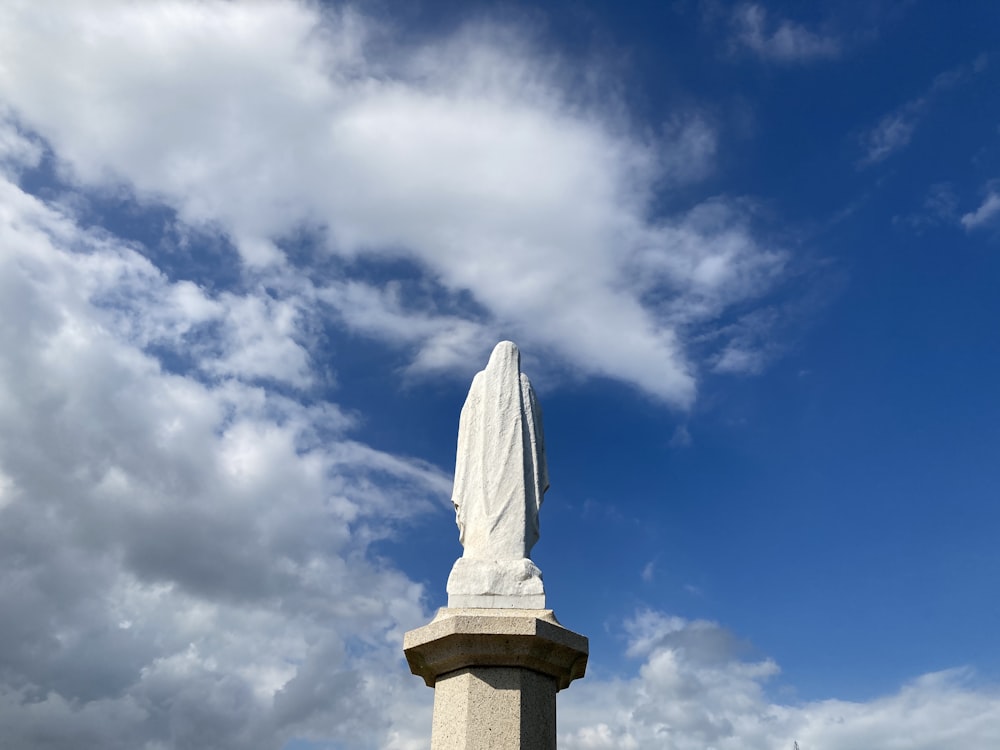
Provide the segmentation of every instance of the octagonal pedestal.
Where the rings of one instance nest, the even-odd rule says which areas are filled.
[[[551,610],[517,609],[442,608],[430,624],[404,634],[404,652],[412,672],[422,677],[427,685],[436,688],[431,750],[554,750],[556,746],[556,692],[584,675],[588,656],[588,638],[561,627]]]

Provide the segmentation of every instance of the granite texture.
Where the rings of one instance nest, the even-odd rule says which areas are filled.
[[[587,638],[561,626],[551,610],[472,608],[442,608],[429,624],[404,634],[404,652],[412,673],[422,677],[427,685],[433,687],[442,675],[468,667],[494,666],[522,667],[554,678],[558,690],[567,687],[572,680],[583,677],[586,669],[589,647]]]
[[[554,678],[527,669],[514,667],[468,667],[448,674],[439,680],[435,689],[435,702],[431,744],[432,750],[556,750],[556,686]]]

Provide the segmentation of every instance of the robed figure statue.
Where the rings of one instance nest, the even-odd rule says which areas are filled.
[[[463,555],[456,563],[448,582],[449,606],[543,608],[544,594],[540,572],[528,556],[539,536],[538,512],[549,483],[545,455],[541,411],[528,378],[520,370],[520,354],[514,343],[505,340],[496,346],[485,369],[474,378],[460,418],[453,498]]]

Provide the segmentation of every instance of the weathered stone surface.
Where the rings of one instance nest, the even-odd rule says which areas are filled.
[[[556,750],[556,684],[554,678],[528,669],[512,667],[470,667],[449,673],[438,680],[435,690],[435,704],[431,745],[434,750]]]
[[[457,560],[450,574],[447,587],[449,608],[508,608],[545,609],[545,597],[541,572],[530,559],[510,560],[484,560],[462,556]]]
[[[434,687],[443,675],[468,667],[521,667],[552,677],[558,689],[566,688],[571,681],[584,676],[589,650],[588,639],[561,626],[551,610],[523,609],[466,609],[442,608],[428,625],[406,633],[404,637],[404,652],[412,672],[422,677],[427,685]]]
[[[475,376],[460,417],[453,498],[463,551],[448,580],[449,607],[505,607],[544,608],[544,589],[540,570],[528,558],[539,535],[538,512],[548,485],[541,412],[529,380],[520,371],[520,354],[513,342],[505,341],[496,346],[485,369]]]

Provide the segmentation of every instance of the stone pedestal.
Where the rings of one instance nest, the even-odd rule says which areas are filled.
[[[551,610],[524,609],[442,608],[428,625],[404,634],[404,652],[412,672],[435,689],[431,750],[554,750],[556,746],[556,692],[584,675],[588,656],[588,638],[561,627]]]

